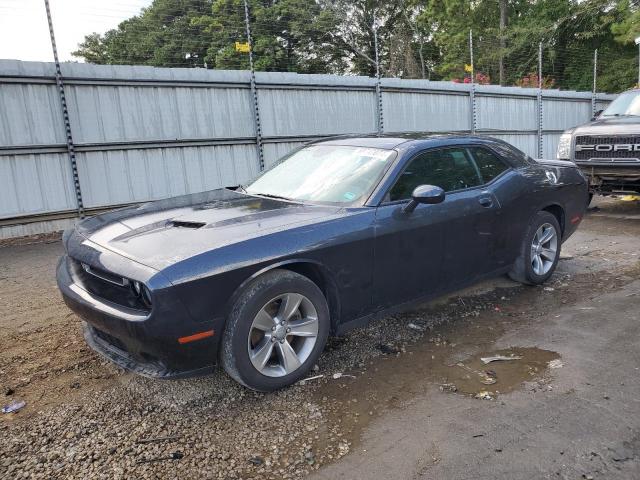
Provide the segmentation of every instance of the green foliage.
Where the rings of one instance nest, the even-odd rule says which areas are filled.
[[[263,0],[249,0],[255,69],[266,71],[376,75],[375,30],[377,35],[381,74],[388,76],[449,80],[470,78],[464,67],[470,63],[469,30],[473,31],[475,77],[495,84],[529,86],[538,75],[538,44],[543,43],[543,86],[564,89],[591,90],[593,80],[593,51],[599,51],[598,90],[616,92],[632,87],[637,78],[638,52],[633,40],[640,35],[640,9],[636,0]],[[246,42],[244,0],[154,0],[151,6],[102,35],[90,34],[73,54],[91,63],[248,69],[248,53],[235,50],[235,42]],[[506,26],[500,26],[501,6]]]

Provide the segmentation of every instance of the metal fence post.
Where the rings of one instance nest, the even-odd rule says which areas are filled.
[[[596,49],[594,50],[593,71],[593,77],[592,100],[592,116],[596,116],[595,115],[597,108],[596,102],[597,100],[597,72],[598,50]]]
[[[66,142],[67,150],[70,162],[76,197],[77,211],[80,218],[84,218],[84,208],[75,152],[75,149],[72,136],[64,85],[58,56],[50,8],[48,0],[44,0],[48,23],[51,43],[54,58],[56,83],[58,88],[65,130]]]
[[[250,79],[251,92],[253,111],[254,125],[255,129],[256,143],[258,159],[259,171],[263,171],[265,167],[261,125],[260,120],[260,115],[256,84],[255,79],[255,74],[253,58],[253,48],[251,35],[249,11],[247,0],[244,0],[245,22],[247,40],[249,47]]]
[[[374,36],[375,59],[376,69],[376,88],[377,110],[377,130],[379,134],[383,134],[384,129],[383,104],[381,86],[380,69],[379,58],[378,37],[377,33],[378,29],[377,24],[375,18],[374,20],[373,30]]]
[[[470,95],[471,125],[470,131],[472,135],[475,135],[477,126],[477,108],[475,94],[475,71],[474,62],[473,47],[473,43],[472,28],[469,31],[469,42],[471,74],[471,80],[470,87],[471,85]]]
[[[544,154],[543,124],[543,110],[542,87],[542,42],[540,42],[538,52],[538,81],[537,104],[538,117],[537,134],[537,148],[538,158],[542,158]]]

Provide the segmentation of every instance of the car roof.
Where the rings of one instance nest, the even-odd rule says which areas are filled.
[[[313,142],[313,144],[351,146],[375,148],[388,149],[393,149],[405,144],[414,144],[418,143],[422,144],[439,143],[449,140],[455,143],[455,140],[476,140],[486,142],[488,137],[480,137],[471,135],[457,134],[436,134],[417,132],[406,132],[406,133],[359,135],[347,135],[330,137]]]

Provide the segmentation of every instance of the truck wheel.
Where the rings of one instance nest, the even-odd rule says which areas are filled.
[[[587,206],[588,207],[589,207],[593,199],[594,195],[594,193],[590,192],[588,193]]]
[[[561,246],[561,230],[555,215],[545,211],[540,211],[532,219],[523,240],[520,255],[514,264],[509,276],[514,280],[525,284],[536,285],[544,283],[554,272],[560,256]]]
[[[258,277],[245,287],[232,307],[222,340],[221,363],[227,373],[238,382],[251,389],[264,392],[276,390],[294,383],[303,378],[315,363],[323,350],[329,333],[330,318],[326,299],[317,285],[306,277],[287,270],[276,269]]]

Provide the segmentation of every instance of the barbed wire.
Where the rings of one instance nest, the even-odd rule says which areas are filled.
[[[538,42],[519,43],[506,36],[486,33],[473,36],[474,61],[471,79],[470,45],[466,42],[454,41],[444,45],[435,40],[433,33],[422,30],[415,25],[415,11],[411,11],[400,20],[403,28],[387,26],[382,18],[379,27],[379,43],[380,72],[383,77],[411,78],[536,88],[541,81],[543,88],[556,88],[590,90],[593,84],[594,49],[589,46],[565,46],[552,40],[566,30],[570,18],[558,18],[555,29],[542,37],[542,73],[538,67]],[[78,38],[78,58],[113,64],[143,65],[191,68],[248,69],[248,62],[243,5],[243,1],[231,1],[224,4],[224,16],[214,16],[214,0],[184,0],[182,13],[177,3],[171,13],[151,12],[149,7],[140,8],[140,0],[117,0],[91,8],[81,5],[74,10],[74,15],[84,24],[104,23],[104,19],[114,19],[114,29],[91,39]],[[320,21],[318,11],[299,10],[287,16],[258,9],[251,13],[250,25],[254,41],[252,47],[256,70],[308,73],[353,74],[375,75],[375,51],[373,45],[373,17],[370,25],[360,23],[358,29],[350,24],[338,33]],[[625,89],[635,84],[635,75],[631,76],[633,58],[616,54],[605,49],[599,57],[596,73],[596,87]],[[20,17],[31,11],[17,0],[0,5],[0,15]],[[615,78],[617,64],[625,64],[625,75]],[[154,24],[142,22],[145,15],[152,15]],[[594,11],[598,6],[586,5],[584,12]],[[105,38],[114,37],[113,44],[107,44]]]

